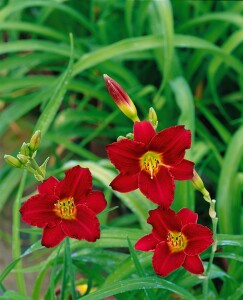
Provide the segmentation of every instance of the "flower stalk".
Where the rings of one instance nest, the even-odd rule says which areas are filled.
[[[20,235],[20,217],[19,210],[21,203],[21,198],[24,191],[24,190],[26,179],[27,172],[24,170],[22,178],[18,189],[17,194],[15,201],[13,205],[13,214],[12,235],[13,239],[12,248],[12,256],[13,260],[18,259],[21,255],[21,243],[19,233]],[[26,295],[26,289],[24,275],[21,271],[17,271],[16,274],[16,279],[18,288],[20,292],[24,295]],[[21,270],[22,268],[22,262],[21,260],[17,263],[16,267]]]
[[[211,219],[212,223],[213,238],[214,242],[213,241],[212,246],[208,264],[206,271],[204,273],[205,279],[203,283],[203,291],[204,299],[208,299],[208,290],[209,278],[208,278],[213,261],[217,247],[217,226],[218,220],[215,208],[216,200],[212,199],[211,198],[210,193],[207,191],[201,178],[195,170],[193,172],[193,177],[191,181],[193,185],[197,190],[201,192],[205,201],[209,203],[209,215]]]

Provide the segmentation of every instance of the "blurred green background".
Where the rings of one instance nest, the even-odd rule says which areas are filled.
[[[116,173],[106,159],[105,145],[115,141],[117,137],[132,131],[132,122],[121,113],[106,90],[102,75],[106,73],[123,86],[137,107],[140,119],[146,119],[151,105],[156,110],[159,122],[158,130],[177,124],[185,124],[193,133],[193,145],[187,157],[195,162],[197,171],[203,179],[212,197],[217,200],[217,212],[219,219],[219,234],[239,235],[243,233],[242,205],[243,167],[242,161],[243,145],[243,110],[242,106],[243,84],[243,1],[215,1],[163,0],[159,1],[111,0],[93,0],[89,1],[71,0],[21,0],[0,0],[0,136],[1,165],[0,176],[0,209],[2,216],[11,205],[22,174],[21,170],[12,169],[3,162],[4,153],[16,155],[22,143],[28,140],[35,129],[43,129],[43,140],[39,155],[40,161],[49,155],[48,175],[61,176],[61,171],[71,165],[73,160],[91,168],[95,178],[95,185],[104,190],[111,206],[118,204],[119,208],[112,217],[102,216],[103,224],[110,226],[127,226],[146,229],[147,210],[152,207],[137,191],[128,195],[114,195],[107,186]],[[173,208],[177,210],[185,206],[198,212],[200,222],[209,226],[208,207],[199,193],[195,193],[190,182],[177,182]],[[223,296],[234,292],[242,278],[243,268],[235,261],[226,267],[231,278],[221,291]],[[26,195],[35,190],[34,179],[28,175]],[[0,229],[1,238],[10,241],[1,220]],[[72,54],[70,43],[69,33],[73,35],[74,49]],[[229,252],[236,252],[229,247]]]

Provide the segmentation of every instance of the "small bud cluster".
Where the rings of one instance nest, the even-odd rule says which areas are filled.
[[[48,157],[40,167],[37,163],[36,164],[35,158],[37,151],[39,148],[41,140],[41,131],[37,130],[32,136],[29,143],[23,143],[21,147],[19,152],[16,157],[9,155],[5,155],[4,158],[7,163],[12,166],[12,167],[25,169],[29,171],[34,174],[35,178],[39,181],[43,181],[45,179],[45,175],[46,165],[49,159]]]

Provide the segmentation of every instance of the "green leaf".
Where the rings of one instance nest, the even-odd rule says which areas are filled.
[[[190,129],[192,134],[192,140],[194,143],[195,127],[195,114],[194,99],[192,93],[188,84],[184,77],[179,76],[181,77],[176,77],[170,81],[171,86],[173,91],[175,95],[176,102],[178,106],[180,109],[181,113],[178,120],[178,124],[182,124],[185,125],[186,129]]]
[[[127,257],[123,262],[121,262],[115,271],[109,274],[109,276],[107,277],[103,286],[109,286],[111,283],[116,282],[127,277],[135,272],[135,266],[132,260],[131,261],[131,257]],[[144,253],[142,252],[137,255],[137,256],[140,262],[144,268],[148,266],[151,266],[152,258],[152,252],[146,252]]]
[[[158,93],[160,94],[163,89],[169,80],[171,75],[174,46],[173,17],[171,2],[168,0],[160,1],[154,0],[153,4],[155,8],[154,12],[158,18],[158,23],[156,27],[154,27],[153,33],[156,34],[161,31],[163,38],[163,43],[161,44],[163,56],[163,80]],[[153,23],[156,16],[152,14],[152,18],[151,22]]]
[[[1,194],[0,201],[0,212],[4,207],[5,203],[13,190],[15,188],[21,177],[22,171],[17,169],[12,169],[6,176],[6,177],[1,180],[0,189],[0,196]]]
[[[62,74],[57,83],[57,84],[56,88],[52,97],[46,106],[44,110],[39,118],[35,127],[35,130],[40,130],[43,136],[45,134],[54,118],[60,106],[67,89],[68,84],[71,78],[71,75],[73,63],[74,48],[72,35],[70,33],[70,41],[71,45],[70,46],[71,50],[70,54],[70,58],[68,66],[64,74]]]
[[[217,234],[217,241],[218,245],[225,246],[236,246],[243,247],[243,235],[239,235],[221,234]]]
[[[242,161],[243,149],[243,126],[241,126],[235,133],[231,139],[226,152],[223,163],[220,175],[216,199],[216,204],[219,220],[219,228],[222,233],[241,233],[242,231],[239,225],[239,220],[241,215],[241,211],[239,209],[235,209],[235,207],[239,207],[238,201],[241,201],[241,199],[232,197],[232,188],[233,184],[236,179],[236,173]]]
[[[22,10],[26,8],[31,7],[41,6],[51,8],[55,8],[62,11],[67,15],[78,21],[80,25],[85,27],[92,32],[94,31],[94,25],[90,22],[88,22],[87,17],[82,14],[69,7],[66,5],[56,2],[58,1],[54,1],[48,0],[50,1],[36,0],[35,0],[34,4],[32,0],[27,1],[15,2],[17,1],[11,2],[2,9],[0,11],[0,22],[1,22],[6,19],[12,14]]]
[[[63,274],[63,278],[62,285],[63,289],[61,292],[61,299],[65,300],[64,299],[65,293],[65,288],[67,285],[67,274],[70,283],[71,289],[72,300],[76,300],[75,280],[75,276],[73,266],[70,247],[69,239],[68,236],[65,240],[65,244],[64,261]]]
[[[29,32],[33,34],[34,33],[44,36],[63,41],[67,41],[67,37],[63,34],[52,29],[48,27],[30,23],[24,22],[3,22],[1,23],[0,24],[0,30],[11,30],[20,31]]]
[[[8,291],[6,292],[5,292],[3,296],[0,296],[0,300],[6,300],[4,299],[9,300],[31,300],[33,299],[25,295],[19,293],[15,291]]]
[[[129,279],[113,283],[98,290],[90,294],[78,299],[87,300],[100,300],[106,298],[104,297],[112,296],[129,291],[137,290],[142,289],[146,286],[146,289],[165,289],[177,294],[183,297],[184,299],[191,300],[196,299],[188,291],[181,287],[173,283],[157,277],[142,277],[134,279]]]
[[[231,135],[230,133],[220,121],[211,113],[209,109],[208,109],[198,101],[197,103],[197,107],[198,107],[200,111],[207,119],[213,126],[219,135],[226,144],[228,143],[231,137]]]
[[[137,272],[140,277],[145,277],[146,275],[141,264],[140,263],[135,251],[128,237],[129,252],[130,250],[131,256],[132,258]],[[147,290],[145,286],[144,291],[147,298],[148,299],[152,300],[156,297],[153,291]]]
[[[16,265],[19,261],[20,259],[34,252],[43,248],[43,247],[40,243],[40,241],[38,241],[25,251],[21,256],[10,263],[3,271],[0,275],[0,283],[2,283],[2,282],[6,277],[12,270]]]
[[[230,23],[232,23],[240,27],[243,27],[243,18],[240,14],[231,12],[213,12],[215,13],[206,14],[196,18],[194,18],[191,20],[187,22],[183,23],[183,25],[178,29],[181,31],[187,29],[189,28],[187,27],[196,27],[194,26],[203,23],[214,21],[218,22],[219,21]]]

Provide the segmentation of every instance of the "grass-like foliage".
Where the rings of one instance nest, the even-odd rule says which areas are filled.
[[[243,146],[243,111],[242,106],[243,84],[243,1],[140,0],[94,0],[90,1],[68,0],[2,0],[0,4],[0,134],[1,138],[0,225],[0,299],[47,299],[82,299],[86,300],[105,299],[110,295],[119,300],[140,299],[243,299],[243,233],[242,206],[243,166],[242,162]],[[133,122],[121,113],[107,91],[102,74],[107,74],[122,86],[135,104],[140,120],[148,119],[149,108],[153,106],[158,118],[158,131],[171,126],[182,124],[192,132],[192,145],[185,158],[194,162],[197,170],[212,198],[216,200],[216,210],[218,219],[217,236],[217,248],[213,259],[210,248],[201,255],[206,272],[201,275],[194,275],[181,268],[163,278],[155,274],[151,261],[153,253],[136,251],[133,246],[141,237],[151,232],[151,226],[147,223],[148,211],[157,207],[138,190],[127,193],[114,192],[109,185],[118,173],[108,159],[105,147],[133,130]],[[36,130],[40,130],[43,137],[35,159],[40,165],[49,157],[42,167],[42,171],[46,168],[45,177],[54,176],[60,180],[64,178],[64,171],[78,164],[85,168],[89,168],[93,177],[93,188],[104,192],[108,207],[98,215],[102,236],[94,243],[66,238],[59,246],[48,249],[41,245],[41,229],[28,226],[20,220],[19,207],[36,192],[36,180],[31,174],[20,168],[11,168],[2,160],[5,153],[16,156],[23,142],[28,142]],[[209,205],[189,181],[176,181],[175,198],[172,207],[177,212],[184,206],[199,214],[198,222],[212,229],[212,223],[208,213]],[[11,210],[11,230],[5,232],[4,213]],[[1,249],[1,244],[12,253],[12,259],[2,266],[1,260],[7,254]]]

